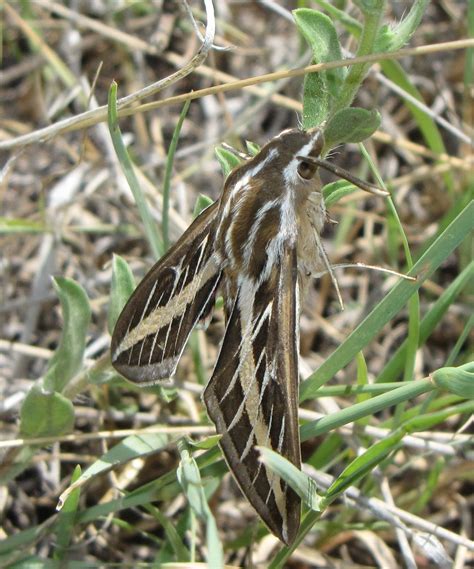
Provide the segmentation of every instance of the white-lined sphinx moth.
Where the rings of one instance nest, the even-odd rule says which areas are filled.
[[[193,327],[211,314],[218,288],[222,290],[225,301],[226,331],[216,365],[203,397],[209,415],[221,437],[220,444],[229,467],[246,497],[269,528],[279,539],[288,544],[295,540],[300,520],[300,498],[282,479],[260,462],[255,446],[267,446],[277,451],[299,468],[301,463],[298,418],[298,359],[300,294],[311,275],[318,275],[329,269],[319,236],[326,216],[317,167],[335,168],[319,158],[325,142],[320,129],[304,132],[296,129],[284,131],[228,176],[220,199],[201,213],[179,240],[145,277],[133,294],[119,317],[112,339],[112,363],[128,380],[149,385],[172,376]],[[337,173],[369,191],[382,192],[338,169]]]

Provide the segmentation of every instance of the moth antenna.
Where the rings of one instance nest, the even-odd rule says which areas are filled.
[[[406,280],[415,281],[417,280],[417,278],[398,272],[394,270],[372,265],[364,264],[366,263],[357,262],[355,263],[344,263],[340,264],[332,265],[332,269],[349,268],[363,268],[385,273],[390,274]]]
[[[398,272],[394,270],[372,265],[365,264],[365,263],[358,262],[356,263],[346,263],[336,264],[331,266],[331,270],[325,270],[312,275],[317,278],[327,273],[331,273],[334,269],[355,268],[361,268],[368,269],[393,275],[403,279],[413,281],[417,281],[417,278]]]
[[[336,292],[341,309],[344,310],[345,308],[341,294],[339,285],[336,277],[333,271],[333,267],[332,267],[325,251],[319,235],[316,230],[314,233],[319,250],[322,258],[327,270],[315,276],[319,276],[326,273],[329,273],[331,280],[335,287]]]

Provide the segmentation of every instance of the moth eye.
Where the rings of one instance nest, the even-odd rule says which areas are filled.
[[[297,170],[300,177],[307,180],[311,179],[314,175],[316,170],[316,166],[315,165],[308,162],[303,161],[302,160],[298,166]]]

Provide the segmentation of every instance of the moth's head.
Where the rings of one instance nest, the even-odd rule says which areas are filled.
[[[318,165],[311,161],[311,158],[319,158],[324,146],[324,136],[320,129],[316,128],[306,131],[302,131],[297,129],[293,129],[284,131],[277,137],[278,145],[286,159],[286,163],[283,169],[283,175],[287,182],[294,184],[305,183],[313,179],[317,173]]]

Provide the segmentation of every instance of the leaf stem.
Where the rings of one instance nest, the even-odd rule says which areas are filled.
[[[371,3],[370,9],[366,6],[369,2],[358,2],[359,7],[362,11],[364,16],[364,21],[356,57],[362,57],[373,53],[375,42],[385,8],[385,2],[382,0],[376,0]],[[368,63],[361,63],[351,67],[343,83],[340,95],[334,105],[332,109],[333,114],[339,110],[350,106],[370,66]]]

